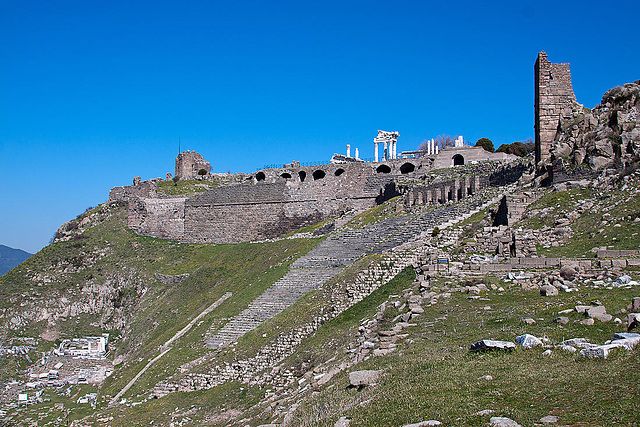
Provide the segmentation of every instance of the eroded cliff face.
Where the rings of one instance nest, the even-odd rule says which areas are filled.
[[[601,104],[590,110],[577,103],[572,104],[572,118],[560,120],[559,131],[551,148],[549,161],[556,168],[566,168],[581,166],[597,171],[613,165],[623,165],[638,161],[640,157],[640,127],[638,127],[638,119],[640,115],[640,80],[608,90],[604,95]]]

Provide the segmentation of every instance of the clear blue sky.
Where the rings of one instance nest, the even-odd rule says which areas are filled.
[[[0,154],[3,177],[0,189],[0,243],[34,252],[45,245],[59,225],[89,207],[106,201],[110,187],[130,184],[136,174],[147,180],[172,171],[180,137],[183,149],[195,149],[211,162],[214,171],[252,172],[266,164],[328,160],[334,152],[344,152],[346,143],[359,148],[362,157],[372,157],[377,128],[400,132],[398,150],[414,150],[423,139],[443,134],[461,134],[470,142],[486,136],[497,145],[533,137],[533,67],[538,51],[546,50],[552,62],[570,62],[577,99],[587,107],[594,107],[608,88],[640,79],[639,2],[551,1],[458,2],[396,1],[250,1],[0,1]]]

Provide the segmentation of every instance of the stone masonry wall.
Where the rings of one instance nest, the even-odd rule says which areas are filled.
[[[549,150],[556,136],[560,120],[571,116],[571,106],[576,100],[572,87],[569,63],[550,63],[547,58],[547,54],[543,51],[538,54],[535,66],[535,156],[536,164],[543,162],[549,157]]]
[[[186,151],[181,153],[176,157],[175,164],[175,176],[181,179],[193,179],[197,176],[200,169],[204,169],[209,174],[211,167],[209,162],[205,160],[203,156],[196,152],[192,151]]]

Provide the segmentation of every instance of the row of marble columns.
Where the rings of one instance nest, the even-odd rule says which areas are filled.
[[[439,150],[435,140],[433,139],[431,139],[427,141],[427,155],[438,154]]]
[[[476,193],[480,188],[481,183],[479,177],[475,176],[465,177],[431,187],[423,188],[414,188],[404,200],[409,206],[426,204],[431,203],[435,204],[438,203],[443,204],[449,201],[456,202]]]
[[[375,162],[379,162],[379,143],[382,142],[383,144],[383,160],[392,159],[397,159],[397,140],[391,140],[375,138],[374,141],[374,154]]]

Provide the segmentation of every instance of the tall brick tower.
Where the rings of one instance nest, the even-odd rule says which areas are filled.
[[[537,164],[546,160],[549,155],[549,149],[555,138],[560,120],[564,117],[571,117],[571,104],[576,101],[572,86],[569,63],[549,63],[546,52],[540,51],[535,64],[535,160]]]

